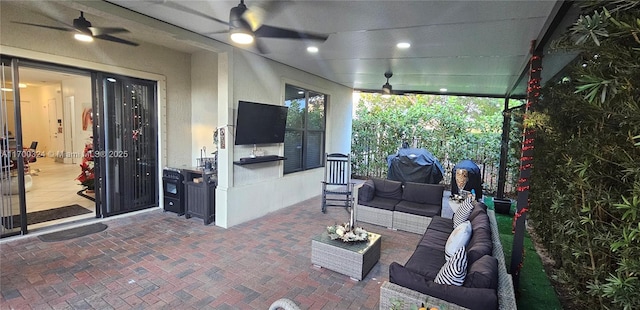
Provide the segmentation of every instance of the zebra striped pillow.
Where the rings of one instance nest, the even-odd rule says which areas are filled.
[[[434,280],[434,282],[439,284],[461,286],[464,282],[467,272],[467,257],[465,247],[463,246],[456,251],[454,255],[449,258],[441,268]]]
[[[462,223],[467,220],[474,208],[474,206],[471,201],[473,201],[472,200],[471,196],[468,196],[456,212],[453,217],[453,228],[455,228]]]

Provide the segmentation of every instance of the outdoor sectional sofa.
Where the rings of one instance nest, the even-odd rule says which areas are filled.
[[[409,182],[402,182],[376,178],[370,178],[356,188],[355,195],[355,215],[357,221],[370,223],[393,229],[401,230],[420,234],[424,233],[432,217],[441,215],[444,186],[440,184],[429,184]]]
[[[356,220],[399,230],[422,234],[422,238],[411,257],[404,265],[394,262],[389,266],[389,281],[384,282],[380,290],[380,309],[410,309],[423,303],[428,306],[438,306],[442,309],[454,310],[461,309],[493,309],[508,310],[517,309],[512,279],[507,271],[494,212],[487,209],[483,202],[474,202],[468,217],[471,228],[471,237],[465,248],[467,259],[467,275],[462,286],[439,284],[433,281],[445,262],[445,247],[448,239],[454,228],[452,219],[441,217],[444,187],[437,184],[402,183],[395,181],[373,178],[356,187],[355,199]]]

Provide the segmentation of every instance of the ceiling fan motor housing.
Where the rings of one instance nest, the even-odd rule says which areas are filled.
[[[83,14],[81,11],[81,16],[73,21],[73,24],[74,28],[83,33],[91,36],[93,34],[92,33],[89,28],[90,27],[92,26],[90,22],[84,18]]]
[[[238,28],[250,31],[250,26],[248,22],[243,18],[243,15],[247,9],[246,5],[244,3],[240,3],[238,6],[234,7],[230,10],[229,20],[229,24],[230,30],[236,29]]]

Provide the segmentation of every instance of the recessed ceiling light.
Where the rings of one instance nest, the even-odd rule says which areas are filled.
[[[397,48],[404,49],[406,49],[410,47],[411,45],[410,43],[406,42],[401,42],[397,44]]]
[[[304,94],[304,91],[298,91],[298,94]]]
[[[449,90],[446,88],[440,88],[439,91],[442,92],[446,92]]]
[[[112,83],[116,82],[116,79],[114,78],[108,77],[110,78],[106,78],[106,79],[108,82],[112,82]]]
[[[307,51],[311,53],[317,53],[319,51],[318,47],[313,46],[309,46],[308,48],[307,46]]]

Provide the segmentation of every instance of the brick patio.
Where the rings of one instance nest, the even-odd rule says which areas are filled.
[[[315,267],[311,263],[311,237],[322,232],[325,226],[349,220],[348,212],[341,208],[329,208],[326,214],[320,212],[320,196],[317,197],[228,229],[203,225],[200,219],[188,219],[156,210],[104,221],[109,227],[103,232],[63,242],[42,242],[35,235],[1,242],[0,308],[5,309],[166,309],[268,309],[273,301],[285,297],[294,301],[303,309],[378,309],[379,287],[388,277],[388,266],[392,261],[407,262],[421,236],[415,234],[391,230],[363,223],[363,228],[383,235],[380,261],[361,282],[332,271]]]

